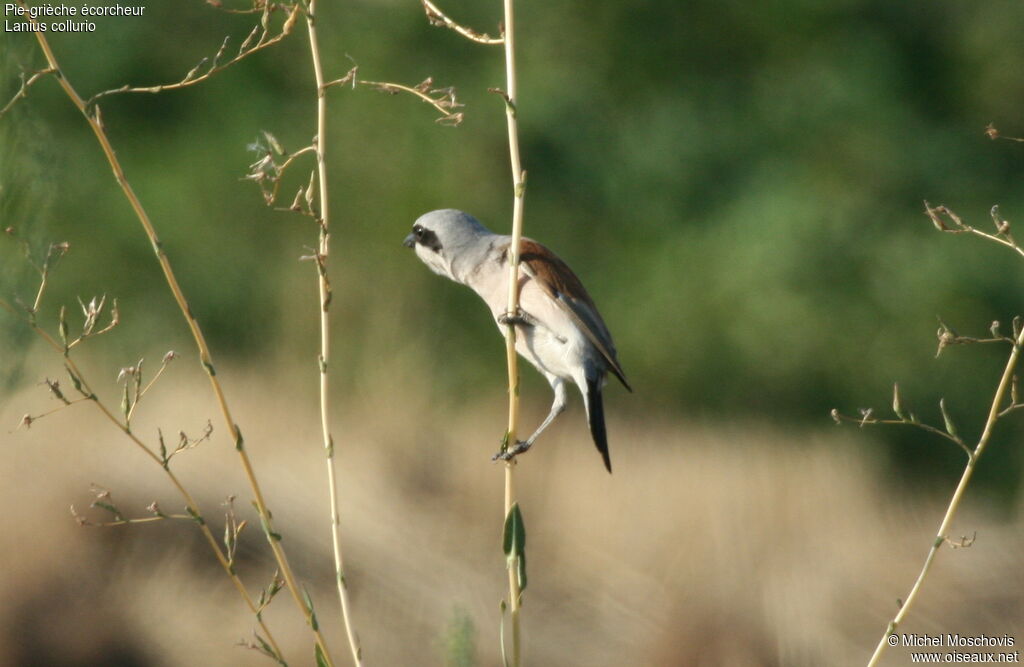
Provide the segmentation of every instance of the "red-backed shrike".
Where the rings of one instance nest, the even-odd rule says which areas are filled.
[[[472,216],[452,208],[428,212],[416,220],[411,233],[403,240],[432,271],[471,288],[487,303],[501,330],[508,324],[516,326],[516,351],[544,375],[555,393],[550,412],[534,433],[525,441],[520,441],[495,457],[509,459],[529,449],[538,437],[567,406],[567,381],[575,382],[582,394],[593,439],[610,473],[611,469],[602,399],[602,389],[609,371],[615,375],[628,390],[632,390],[617,360],[613,340],[595,305],[578,278],[565,263],[546,247],[528,238],[521,239],[519,313],[507,314],[508,285],[511,237],[492,233]]]

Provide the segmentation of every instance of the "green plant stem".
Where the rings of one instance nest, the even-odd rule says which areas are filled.
[[[999,418],[1002,405],[1013,378],[1024,340],[1024,330],[1022,330],[1015,341],[1002,376],[995,393],[983,431],[954,492],[924,563],[910,591],[895,617],[891,620],[868,663],[868,667],[875,667],[888,646],[888,638],[896,633],[897,629],[908,613],[919,593],[940,548],[948,540],[948,532],[958,510],[977,463],[991,438],[995,425]]]
[[[224,391],[217,377],[208,346],[201,329],[191,310],[149,217],[127,179],[114,150],[106,134],[98,107],[92,115],[87,106],[66,78],[43,32],[34,32],[50,68],[67,96],[85,118],[95,135],[119,185],[141,224],[158,260],[168,286],[186,321],[195,342],[201,363],[207,374],[218,405],[239,457],[240,463],[254,496],[255,504],[269,544],[291,596],[305,618],[328,663],[332,664],[326,642],[315,623],[312,610],[307,607],[281,543],[279,534],[274,531],[272,517],[256,477],[239,428],[233,419]]]
[[[319,368],[320,409],[322,441],[326,456],[330,501],[332,542],[334,559],[336,585],[345,629],[354,664],[362,665],[361,648],[352,622],[340,538],[340,516],[335,445],[330,430],[329,394],[330,324],[329,318],[331,295],[327,272],[330,243],[330,225],[327,169],[326,165],[327,135],[327,94],[320,53],[317,26],[317,0],[310,0],[306,16],[310,48],[317,90],[317,113],[316,154],[319,196],[319,225],[320,229],[317,261],[318,281],[320,304],[320,343]]]
[[[510,160],[514,195],[507,312],[513,315],[519,311],[519,267],[523,220],[523,211],[525,188],[525,173],[522,168],[519,146],[517,115],[517,87],[515,58],[514,5],[513,0],[503,0],[504,12],[504,35],[503,44],[505,53],[507,86],[506,111]],[[509,401],[507,438],[508,447],[516,445],[519,413],[519,377],[516,349],[516,336],[515,327],[509,323],[506,330],[506,346],[509,386]],[[521,637],[520,624],[521,592],[516,563],[510,563],[508,569],[509,595],[509,607],[512,629],[511,666],[518,667],[521,663]],[[516,499],[514,475],[516,463],[514,459],[505,462],[504,518],[508,516]]]

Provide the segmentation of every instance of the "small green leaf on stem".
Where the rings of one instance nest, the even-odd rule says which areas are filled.
[[[487,89],[489,93],[492,93],[501,96],[505,103],[507,112],[514,118],[516,117],[517,111],[515,104],[507,92],[500,88],[492,87]]]
[[[205,519],[200,515],[196,509],[190,505],[186,507],[186,511],[189,515],[197,524],[201,525],[205,525]]]
[[[894,383],[893,394],[893,401],[892,405],[893,411],[897,417],[903,421],[908,421],[907,417],[904,411],[899,391],[898,383]]]
[[[244,645],[257,651],[276,661],[280,665],[287,665],[281,657],[264,638],[257,633],[254,632],[254,636],[259,645],[249,643]]]
[[[92,507],[102,509],[110,513],[114,517],[115,521],[125,521],[125,518],[115,506],[110,503],[101,500],[97,500],[92,503]]]
[[[507,608],[507,604],[503,599],[500,603],[499,644],[503,667],[509,667],[510,664],[506,653],[505,642],[505,615]]]
[[[58,328],[60,338],[65,350],[65,356],[69,348],[68,333],[68,326],[66,318],[66,307],[60,306]]]
[[[69,365],[65,364],[65,368],[71,380],[73,385],[78,392],[84,395],[86,394],[83,390],[81,381],[75,373],[74,373]]]
[[[526,533],[522,515],[518,503],[513,503],[506,517],[503,534],[503,549],[507,559],[509,567],[516,567],[520,590],[526,589],[525,549]]]
[[[54,381],[47,378],[43,380],[53,396],[65,405],[71,405],[70,401],[65,397],[59,385],[59,381]]]
[[[131,409],[131,404],[129,396],[129,390],[127,381],[124,385],[121,404],[122,413],[125,418],[127,428],[127,422]]]
[[[162,466],[167,470],[169,463],[169,458],[161,428],[158,430],[158,434],[159,454]]]
[[[312,600],[307,590],[304,585],[302,589],[304,603],[309,614],[309,624],[314,632],[318,631],[319,628],[317,619]]]
[[[944,421],[947,433],[955,438],[958,437],[957,431],[954,423],[947,409],[944,398],[941,398],[939,404]]]
[[[271,540],[275,542],[279,542],[282,540],[282,536],[271,529],[268,518],[264,513],[259,513],[261,525],[266,536]],[[256,511],[259,511],[258,506]]]

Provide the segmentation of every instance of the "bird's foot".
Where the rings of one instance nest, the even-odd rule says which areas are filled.
[[[516,313],[503,313],[497,317],[497,322],[502,325],[533,326],[533,319],[521,309],[517,309]]]
[[[507,462],[512,460],[517,456],[529,450],[532,444],[530,441],[516,441],[515,445],[502,450],[492,456],[492,461],[502,460]]]

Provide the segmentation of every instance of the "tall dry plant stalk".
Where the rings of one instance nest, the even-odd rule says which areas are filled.
[[[462,25],[451,19],[431,0],[421,0],[428,19],[434,25],[448,28],[470,40],[482,44],[503,46],[505,59],[506,89],[493,88],[489,91],[501,95],[505,104],[513,194],[512,234],[507,305],[507,313],[513,320],[519,309],[519,267],[523,222],[523,209],[526,184],[526,173],[522,166],[518,134],[517,103],[517,77],[515,55],[515,23],[514,0],[503,0],[503,21],[498,39]],[[503,547],[507,561],[509,596],[507,603],[512,626],[511,657],[506,654],[504,638],[502,633],[502,655],[505,663],[517,666],[521,664],[521,612],[522,592],[526,584],[525,553],[525,528],[516,493],[515,476],[516,460],[512,458],[504,461],[504,508]],[[519,418],[519,377],[515,327],[512,321],[506,324],[506,352],[509,402],[507,427],[502,446],[502,452],[516,444]],[[506,603],[502,603],[502,610],[506,610]]]
[[[319,373],[320,411],[322,443],[325,450],[330,501],[331,529],[336,584],[343,621],[354,665],[362,665],[362,654],[352,620],[340,536],[340,515],[335,444],[330,429],[329,363],[330,359],[330,319],[331,289],[328,277],[328,262],[330,247],[330,223],[328,179],[326,163],[327,147],[327,91],[320,51],[317,24],[317,0],[309,0],[306,16],[310,50],[316,85],[317,102],[315,148],[319,212],[319,238],[315,262],[317,269],[320,310],[320,349],[318,361]]]
[[[239,461],[254,497],[254,504],[263,530],[286,588],[305,619],[314,637],[317,664],[334,665],[325,639],[321,633],[311,599],[300,587],[281,543],[282,537],[275,529],[272,517],[246,448],[240,428],[233,418],[226,395],[217,376],[211,353],[199,323],[194,316],[152,222],[128,180],[106,132],[100,109],[94,98],[87,102],[77,93],[64,73],[44,33],[33,32],[47,63],[46,73],[55,78],[68,98],[83,116],[93,132],[113,172],[117,182],[139,221],[153,249],[167,284],[188,326],[196,347],[200,362],[208,377],[218,407],[239,457]],[[243,43],[233,63],[257,49],[268,45],[270,4],[262,4],[263,30],[255,29]],[[175,87],[190,85],[206,78],[217,71],[217,62],[224,49],[223,45],[209,71],[198,77],[198,65]],[[288,16],[275,42],[290,32],[301,9],[301,4],[287,6]],[[156,92],[167,87],[140,89],[127,86],[112,92]],[[245,595],[251,609],[255,607],[250,598]],[[23,1],[19,0],[19,6],[28,10]]]
[[[904,407],[898,385],[894,385],[892,408],[895,419],[877,419],[870,409],[862,410],[860,417],[846,416],[833,409],[832,415],[837,423],[854,422],[863,425],[891,424],[912,426],[941,437],[956,445],[966,453],[967,463],[947,507],[920,571],[905,599],[900,603],[898,612],[889,622],[868,663],[868,667],[875,667],[889,645],[899,645],[899,640],[893,642],[898,629],[912,608],[932,568],[939,550],[947,544],[954,548],[970,546],[974,538],[950,539],[950,530],[979,460],[989,443],[997,422],[1010,413],[1024,407],[1018,394],[1016,370],[1024,340],[1024,322],[1019,317],[1014,319],[1012,336],[1003,336],[998,322],[991,323],[990,337],[980,338],[961,336],[942,322],[937,334],[939,345],[936,357],[949,345],[976,343],[1005,343],[1012,347],[996,388],[981,433],[971,446],[960,434],[943,398],[939,404],[944,423],[941,428],[921,422],[916,415]],[[925,202],[925,212],[939,231],[956,234],[972,234],[1007,247],[1024,256],[1024,251],[1011,234],[1009,222],[1001,218],[996,207],[991,210],[996,231],[993,235],[966,224],[954,213],[944,206],[934,207]]]
[[[513,318],[519,311],[519,269],[526,173],[522,167],[519,144],[517,114],[517,82],[515,56],[515,29],[514,0],[504,0],[504,49],[506,68],[506,88],[504,96],[508,135],[510,161],[513,189],[513,211],[507,313]],[[525,531],[520,509],[516,498],[515,477],[516,459],[505,460],[505,486],[504,503],[505,525],[503,545],[508,562],[509,608],[512,628],[511,665],[518,667],[521,663],[521,626],[520,617],[522,590],[525,585]],[[519,410],[519,377],[515,326],[510,322],[506,328],[506,347],[509,402],[507,435],[504,441],[504,447],[514,446],[517,441]]]
[[[436,120],[441,125],[458,126],[463,118],[454,88],[435,88],[432,77],[414,86],[388,82],[360,80],[357,75],[359,67],[354,65],[342,78],[326,80],[319,38],[317,4],[314,0],[306,7],[306,18],[317,97],[315,134],[312,143],[293,152],[287,152],[270,132],[263,132],[263,138],[253,146],[260,156],[250,167],[246,179],[257,183],[268,206],[302,215],[315,222],[319,234],[314,254],[301,258],[313,261],[317,272],[320,336],[318,362],[320,430],[322,446],[325,452],[330,503],[332,546],[337,592],[344,626],[354,664],[362,665],[362,650],[353,623],[340,535],[340,500],[335,442],[330,427],[330,310],[332,294],[328,268],[330,251],[331,225],[327,163],[327,93],[330,88],[363,85],[388,94],[407,93],[432,106],[441,115]],[[299,188],[290,205],[279,208],[277,200],[284,175],[301,156],[312,154],[316,160],[307,185]]]
[[[451,19],[432,0],[421,0],[428,19],[434,25],[448,28],[474,42],[491,45],[502,45],[505,57],[506,89],[493,88],[489,91],[502,96],[505,105],[513,195],[512,233],[507,304],[508,321],[505,334],[509,400],[507,428],[502,445],[502,452],[517,442],[519,415],[519,377],[514,320],[519,310],[519,269],[526,173],[522,166],[519,143],[517,109],[517,76],[515,56],[515,21],[514,0],[503,0],[503,20],[500,37],[494,38],[464,26]],[[503,633],[501,649],[504,662],[518,667],[521,663],[521,613],[522,593],[526,583],[525,550],[525,528],[516,493],[515,477],[516,459],[512,458],[504,461],[504,505],[503,548],[506,556],[509,592],[507,606],[510,615],[512,632],[510,658],[506,653]],[[506,610],[506,602],[502,603],[502,611]]]

